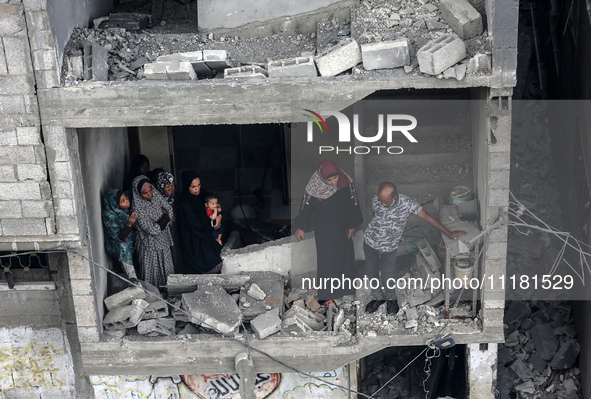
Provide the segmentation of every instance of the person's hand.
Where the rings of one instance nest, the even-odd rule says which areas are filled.
[[[137,213],[133,212],[133,213],[129,215],[126,219],[126,224],[128,227],[132,227],[133,225],[137,220]]]
[[[165,207],[162,205],[161,206],[161,207],[163,214],[167,214],[167,215],[169,214]]]
[[[348,237],[346,238],[350,239],[355,235],[356,229],[354,228],[352,228],[348,230]]]
[[[304,239],[304,231],[300,229],[297,229],[294,234],[294,235],[298,241],[300,241]]]
[[[448,234],[448,238],[450,239],[454,239],[455,240],[458,236],[467,234],[466,233],[465,231],[458,230],[460,231],[453,231]]]
[[[221,215],[217,215],[217,217],[213,220],[215,220],[214,229],[218,230],[221,226],[221,221],[222,217]]]

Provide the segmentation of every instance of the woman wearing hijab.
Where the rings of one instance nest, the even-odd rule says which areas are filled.
[[[207,214],[203,197],[204,193],[201,189],[201,181],[198,174],[193,171],[185,171],[182,175],[183,190],[177,208],[177,216],[179,223],[179,229],[184,256],[184,264],[187,273],[206,274],[219,273],[222,267],[222,260],[219,255],[219,246],[213,236],[213,228],[210,220]]]
[[[139,284],[133,262],[134,242],[135,234],[133,230],[133,226],[137,219],[137,214],[129,212],[130,202],[126,194],[117,189],[109,189],[103,197],[103,204],[102,219],[105,227],[104,231],[105,237],[105,247],[107,254],[120,263],[132,284]]]
[[[157,190],[156,192],[146,176],[140,175],[135,178],[132,183],[133,197],[132,209],[138,216],[136,224],[137,231],[136,246],[141,267],[141,278],[157,287],[166,285],[168,275],[174,273],[174,269],[170,247],[173,245],[169,225],[173,213],[173,209],[166,199]]]
[[[176,273],[183,273],[183,258],[181,248],[180,239],[178,231],[178,223],[176,219],[177,216],[175,198],[176,200],[176,186],[174,177],[170,172],[162,171],[155,177],[156,185],[155,183],[157,189],[172,207],[175,214],[170,223],[169,226],[171,233],[173,244],[171,251],[173,259],[174,267]]]
[[[361,211],[352,179],[332,161],[322,161],[310,179],[306,187],[299,214],[293,223],[294,235],[300,242],[304,237],[304,231],[314,230],[317,255],[317,281],[326,281],[319,279],[330,278],[341,278],[342,274],[352,282],[355,276],[353,243],[351,239],[355,233],[355,229],[363,220]],[[322,289],[318,291],[320,301],[342,296],[355,291],[346,287],[330,293],[330,289]]]

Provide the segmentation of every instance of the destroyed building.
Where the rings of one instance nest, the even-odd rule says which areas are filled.
[[[372,212],[367,204],[383,179],[396,179],[401,192],[425,202],[447,195],[454,186],[472,187],[478,232],[487,231],[476,266],[479,275],[505,274],[508,227],[496,224],[508,208],[512,94],[516,81],[518,1],[402,0],[327,0],[295,6],[286,0],[260,4],[204,1],[107,2],[88,0],[0,0],[0,230],[0,251],[15,255],[2,263],[4,273],[0,283],[2,348],[13,349],[18,356],[53,357],[55,365],[39,368],[42,381],[30,389],[51,393],[57,389],[67,397],[91,397],[85,376],[174,375],[236,372],[236,356],[246,351],[240,342],[212,333],[137,340],[110,333],[105,325],[128,324],[146,332],[167,333],[175,328],[161,318],[148,316],[139,328],[141,317],[169,312],[141,294],[129,298],[127,314],[106,322],[109,273],[99,266],[108,266],[100,217],[100,198],[106,188],[121,186],[132,153],[149,152],[154,165],[178,172],[189,169],[197,156],[206,177],[221,173],[232,184],[214,187],[231,207],[240,195],[234,182],[237,148],[254,158],[273,151],[267,164],[256,164],[242,182],[262,187],[271,211],[286,212],[276,219],[289,219],[290,206],[272,205],[285,201],[297,207],[301,193],[289,189],[289,144],[290,131],[307,122],[300,109],[351,113],[379,110],[380,100],[424,101],[423,113],[447,116],[449,125],[418,126],[415,131],[428,149],[394,157],[353,153],[347,169],[352,172],[367,223]],[[257,297],[280,300],[263,306],[265,319],[254,322],[258,314],[250,313],[252,345],[283,363],[253,351],[254,371],[269,373],[291,372],[290,367],[309,372],[337,369],[389,346],[419,346],[439,336],[441,322],[457,344],[465,344],[468,369],[467,385],[470,398],[492,398],[496,375],[497,343],[503,341],[504,290],[500,285],[474,290],[470,318],[448,318],[445,310],[421,315],[431,328],[425,328],[406,312],[398,327],[379,329],[388,320],[365,316],[362,304],[346,300],[343,313],[334,311],[334,324],[347,326],[329,333],[312,327],[326,321],[303,314],[294,305],[282,315],[282,329],[290,317],[296,333],[264,329],[283,313],[284,291],[272,298],[259,272],[273,272],[282,281],[314,271],[313,239],[298,244],[290,237],[257,246],[223,249],[227,275],[248,274],[253,281],[242,281],[239,299],[226,304],[237,316],[217,329],[248,339],[237,324]],[[222,288],[197,282],[193,291],[177,292],[196,323],[205,321],[190,310]],[[260,183],[261,170],[271,169],[273,183]],[[297,271],[291,258],[294,252],[303,254]],[[221,160],[229,164],[226,170],[210,166]],[[59,383],[46,374],[48,369],[60,374]],[[431,100],[438,100],[439,110],[428,107]],[[454,269],[448,260],[439,270]]]

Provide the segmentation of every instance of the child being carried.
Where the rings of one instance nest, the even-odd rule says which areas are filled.
[[[218,202],[218,198],[212,194],[207,194],[204,198],[207,214],[211,221],[212,226],[215,227],[218,216],[220,217],[220,225],[218,229],[214,229],[213,234],[216,241],[222,246],[222,236],[223,232],[221,224],[221,207]]]

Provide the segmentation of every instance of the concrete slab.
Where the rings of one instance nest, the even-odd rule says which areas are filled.
[[[213,329],[227,334],[235,331],[240,326],[242,319],[242,314],[234,300],[221,286],[200,286],[196,292],[182,295],[183,306],[191,315],[191,322],[202,326],[206,328]]]
[[[466,52],[465,43],[456,35],[444,35],[430,41],[424,46],[419,49],[417,53],[419,68],[422,73],[433,75],[437,75],[466,57]]]
[[[130,305],[134,299],[142,299],[146,298],[146,293],[142,288],[138,287],[129,287],[118,293],[108,297],[104,299],[104,303],[108,310],[116,308]]]
[[[184,293],[195,292],[199,286],[211,284],[214,285],[218,285],[228,291],[238,290],[251,280],[250,275],[229,275],[225,274],[215,275],[198,275],[172,274],[168,276],[167,283],[167,289],[169,296],[177,297]]]
[[[322,54],[316,57],[316,65],[321,76],[334,76],[351,68],[362,62],[361,48],[355,40],[352,40],[344,42]]]
[[[279,309],[279,315],[281,315],[283,310],[284,295],[283,291],[284,285],[284,281],[282,276],[278,274],[270,272],[254,272],[249,273],[251,283],[256,284],[267,296],[262,300],[257,300],[248,295],[246,290],[241,290],[240,295],[240,308],[245,320],[251,320],[257,316],[275,308]]]
[[[279,308],[275,308],[267,312],[258,316],[251,321],[250,324],[253,330],[259,339],[263,339],[277,332],[281,329],[282,321],[279,315]]]
[[[391,41],[372,43],[362,45],[361,50],[363,62],[363,67],[367,70],[383,69],[401,67],[401,66],[410,65],[410,58],[408,40],[405,38],[401,38]]]

